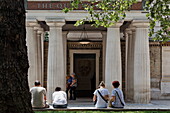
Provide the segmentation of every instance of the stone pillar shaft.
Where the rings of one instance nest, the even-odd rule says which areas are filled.
[[[63,37],[63,44],[64,58],[64,75],[67,76],[67,36],[68,32],[66,31],[62,33]]]
[[[122,81],[122,76],[121,61],[121,57],[120,40],[120,30],[119,28],[122,23],[117,23],[116,25],[110,28],[109,27],[107,31],[106,48],[106,57],[105,74],[105,78],[106,88],[108,88],[111,93],[112,87],[112,81],[115,81],[116,80],[120,82],[121,85]]]
[[[64,68],[64,58],[63,47],[62,31],[62,27],[64,24],[64,22],[61,23],[57,22],[47,22],[47,23],[50,27],[49,41],[48,58],[48,65],[47,86],[47,98],[50,104],[52,101],[52,94],[55,90],[56,87],[61,87],[63,91],[64,90],[65,90],[66,83],[65,79]]]
[[[39,80],[40,81],[42,86],[43,86],[43,80],[44,82],[43,77],[44,79],[43,75],[42,70],[43,72],[42,67],[42,45],[41,38],[43,33],[43,29],[39,29],[37,32],[37,80]]]
[[[39,26],[37,22],[35,21],[30,21],[32,22],[27,22],[26,25],[26,31],[27,31],[26,35],[26,39],[28,50],[28,54],[29,66],[30,66],[28,70],[28,76],[29,86],[30,88],[34,86],[34,82],[36,81],[38,77],[37,72],[37,43],[36,45],[37,41],[37,30],[34,29],[34,27]]]
[[[136,31],[136,35],[135,48],[134,65],[134,76],[138,76],[134,78],[134,98],[135,102],[144,103],[148,103],[150,99],[150,67],[149,62],[150,64],[149,55],[149,43],[147,33],[147,29],[141,28],[137,28]]]
[[[134,74],[134,42],[135,38],[131,35],[133,35],[132,29],[127,29],[126,32],[126,71],[125,82],[126,80],[125,84],[126,83],[125,87],[126,91],[125,89],[126,93],[125,91],[126,97],[126,101],[133,101],[134,93],[134,76],[133,78]]]
[[[103,46],[103,52],[102,57],[103,55],[103,62],[102,60],[103,65],[102,69],[103,67],[102,72],[103,70],[102,80],[105,81],[105,63],[106,57],[105,59],[106,55],[106,43],[107,33],[106,32],[102,32],[102,36]]]
[[[127,66],[129,66],[127,70],[128,70],[127,75],[128,73],[127,77],[129,78],[131,78],[126,81],[130,83],[126,85],[129,87],[129,92],[131,92],[131,91],[133,92],[128,95],[133,97],[133,102],[138,103],[149,103],[150,101],[150,63],[149,50],[149,46],[148,29],[149,23],[146,21],[133,21],[132,23],[132,27],[136,28],[135,29],[134,37],[132,38],[132,42],[130,41],[128,42],[132,44],[128,44],[128,54],[127,59],[129,60]],[[133,46],[130,46],[131,45]]]

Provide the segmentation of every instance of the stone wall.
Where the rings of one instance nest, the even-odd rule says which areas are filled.
[[[170,57],[169,59],[170,53],[170,44],[168,43],[162,44],[158,42],[150,42],[150,58],[151,68],[150,66],[151,74],[151,99],[170,99]]]
[[[156,99],[160,98],[157,96],[160,95],[160,89],[161,73],[161,58],[162,60],[161,53],[161,47],[160,43],[156,42],[157,43],[153,42],[150,42],[150,68],[151,84],[151,99]]]

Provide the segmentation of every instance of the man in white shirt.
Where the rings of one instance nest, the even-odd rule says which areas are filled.
[[[67,96],[66,92],[60,90],[62,89],[60,87],[56,87],[55,91],[52,95],[53,101],[53,107],[56,108],[67,108]]]
[[[47,107],[49,106],[45,104],[46,100],[46,89],[42,87],[41,86],[40,81],[36,81],[35,84],[35,86],[30,89],[30,91],[32,95],[31,104],[32,102],[32,107],[35,108],[42,108]]]

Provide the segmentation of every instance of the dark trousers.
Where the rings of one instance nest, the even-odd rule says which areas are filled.
[[[74,86],[70,88],[70,100],[76,100],[76,87]]]
[[[67,108],[67,104],[63,105],[57,105],[53,104],[53,107],[56,108]]]
[[[67,100],[68,98],[68,92],[70,89],[71,88],[66,88]]]

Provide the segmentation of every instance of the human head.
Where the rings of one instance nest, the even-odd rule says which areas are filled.
[[[105,87],[105,85],[104,81],[101,81],[99,85],[99,87]]]
[[[61,91],[61,87],[57,87],[56,86],[55,91]]]
[[[112,84],[114,88],[118,88],[120,84],[119,81],[113,81]]]
[[[71,73],[71,77],[75,77],[75,73]]]
[[[66,79],[67,81],[70,77],[68,74],[66,77]]]
[[[40,81],[36,80],[38,81],[35,81],[34,85],[36,86],[40,86],[41,85]]]

